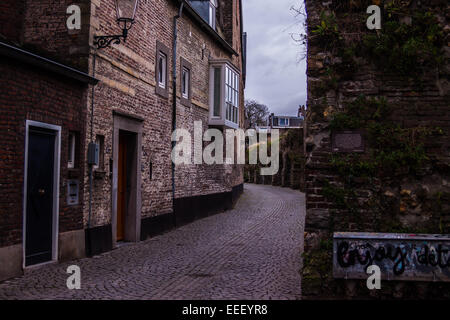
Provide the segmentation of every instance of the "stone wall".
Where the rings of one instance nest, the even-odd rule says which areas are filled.
[[[369,31],[366,26],[366,9],[373,1],[307,1],[308,47],[308,119],[306,181],[307,206],[303,279],[303,296],[310,299],[346,297],[399,298],[445,298],[450,291],[448,285],[440,283],[383,282],[382,290],[368,291],[364,281],[336,280],[332,278],[332,233],[350,231],[450,234],[450,116],[449,95],[450,53],[448,49],[450,9],[447,1],[419,2],[377,1],[383,9],[383,22],[381,31]],[[332,153],[332,134],[343,130],[361,130],[365,145],[364,153]]]
[[[246,164],[244,171],[245,181],[249,183],[266,184],[277,186],[287,187],[304,191],[305,186],[304,165],[305,161],[303,149],[303,128],[299,129],[280,129],[280,139],[279,168],[277,174],[270,176],[262,176],[260,173],[261,165],[252,165]]]

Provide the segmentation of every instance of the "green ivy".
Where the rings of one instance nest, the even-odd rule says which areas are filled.
[[[434,68],[440,66],[444,60],[443,49],[445,42],[444,33],[435,16],[430,12],[424,13],[415,13],[412,17],[412,22],[410,25],[394,20],[388,20],[383,23],[383,27],[378,34],[373,33],[364,36],[362,43],[362,52],[369,56],[383,71],[393,71],[403,75],[416,75],[422,72],[424,68]]]
[[[339,30],[335,14],[333,13],[328,13],[322,10],[320,17],[320,23],[312,31],[313,34],[318,37],[320,43],[324,45],[329,45],[338,43],[340,39]]]

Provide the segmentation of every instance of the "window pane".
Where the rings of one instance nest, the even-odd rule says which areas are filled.
[[[189,97],[189,89],[190,73],[188,69],[184,68],[183,67],[182,76],[182,94],[185,99],[188,99]]]
[[[182,93],[185,94],[186,90],[186,72],[183,68],[182,79]]]
[[[160,52],[158,59],[158,83],[161,88],[165,88],[166,86],[166,55]]]
[[[220,114],[221,96],[221,68],[214,68],[214,110],[213,115],[219,118]]]

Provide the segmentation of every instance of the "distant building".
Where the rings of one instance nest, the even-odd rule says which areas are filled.
[[[263,126],[257,126],[256,129],[258,133],[264,132],[271,133],[271,129],[298,129],[303,128],[303,123],[305,118],[306,110],[305,105],[298,106],[299,107],[297,116],[290,116],[276,115],[273,113],[268,117],[267,125]]]

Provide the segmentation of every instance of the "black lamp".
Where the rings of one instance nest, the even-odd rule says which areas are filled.
[[[102,36],[94,36],[94,44],[99,49],[108,47],[112,42],[115,44],[120,44],[122,37],[125,43],[128,33],[135,21],[134,20],[138,5],[138,0],[115,0],[117,20],[118,24],[122,30],[122,35]]]

